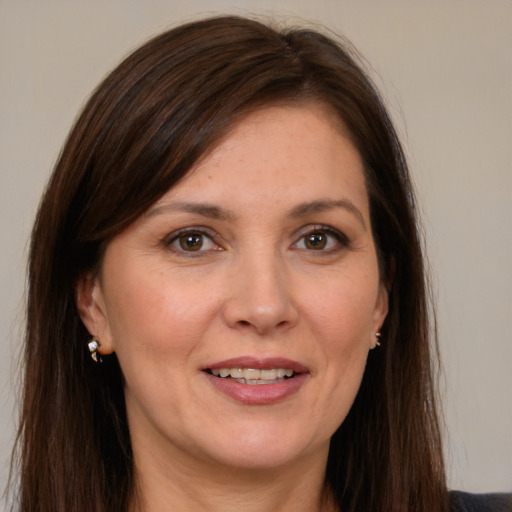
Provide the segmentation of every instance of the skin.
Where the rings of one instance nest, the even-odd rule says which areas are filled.
[[[108,245],[100,274],[83,278],[77,289],[78,306],[86,327],[101,340],[101,353],[116,352],[126,379],[125,391],[140,500],[134,510],[269,510],[328,510],[323,484],[330,437],[346,417],[359,388],[369,350],[375,346],[375,335],[384,321],[388,306],[387,292],[380,279],[361,158],[340,123],[319,105],[267,107],[250,114],[177,185]],[[247,405],[219,391],[201,370],[216,362],[240,356],[289,358],[307,367],[307,376],[299,390],[274,404]],[[185,250],[186,235],[191,236],[200,250]],[[196,206],[183,209],[183,202]]]

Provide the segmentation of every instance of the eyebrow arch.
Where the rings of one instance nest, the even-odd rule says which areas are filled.
[[[234,221],[236,217],[233,212],[222,208],[216,205],[207,203],[179,202],[169,202],[154,207],[146,213],[147,218],[166,213],[182,212],[196,214],[207,218],[226,221]],[[293,208],[290,212],[290,217],[304,217],[311,214],[319,213],[338,208],[343,208],[356,217],[360,222],[366,231],[366,226],[363,215],[360,211],[353,203],[345,199],[343,200],[317,200],[300,204]]]
[[[363,216],[360,210],[349,200],[344,199],[342,200],[317,200],[301,204],[293,208],[290,213],[290,217],[303,217],[310,214],[326,212],[326,211],[338,208],[343,208],[355,216],[360,222],[366,231],[366,224]]]
[[[158,205],[151,209],[146,214],[147,217],[152,217],[160,214],[167,213],[182,212],[196,214],[208,218],[226,221],[232,221],[235,219],[235,215],[231,212],[213,204],[203,203],[181,202],[169,202]]]

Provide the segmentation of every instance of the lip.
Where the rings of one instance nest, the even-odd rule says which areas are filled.
[[[217,390],[235,400],[247,405],[270,405],[284,400],[298,392],[309,377],[309,372],[307,367],[300,363],[286,358],[276,357],[265,358],[245,357],[238,357],[214,363],[203,368],[202,373],[211,385]],[[262,370],[276,368],[292,369],[296,375],[292,378],[274,384],[250,385],[236,382],[235,380],[213,376],[206,371],[221,368],[249,368]]]
[[[248,368],[264,370],[265,369],[280,368],[291,369],[296,373],[302,374],[308,372],[308,368],[299,362],[285,358],[279,357],[274,357],[260,358],[249,356],[243,356],[229,359],[211,364],[201,369],[204,371],[210,369],[210,370],[225,368]]]

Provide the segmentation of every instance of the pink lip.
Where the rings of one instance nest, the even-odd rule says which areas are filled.
[[[280,368],[291,369],[296,373],[308,373],[308,368],[300,363],[286,358],[276,357],[264,358],[260,358],[248,356],[243,356],[214,363],[203,368],[203,370],[211,369],[230,368],[240,368],[265,369]]]
[[[265,405],[279,402],[298,392],[309,376],[309,371],[305,366],[297,362],[284,358],[267,358],[241,357],[222,361],[208,366],[203,369],[203,374],[208,380],[217,390],[239,402],[249,405]],[[292,369],[296,375],[292,378],[273,384],[251,385],[239,383],[232,379],[216,377],[207,372],[208,369],[219,369],[222,368],[247,368],[260,369],[283,368]]]

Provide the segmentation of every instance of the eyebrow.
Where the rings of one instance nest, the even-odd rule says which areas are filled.
[[[171,203],[166,203],[156,206],[147,212],[146,216],[150,217],[161,214],[166,213],[182,212],[196,214],[204,217],[218,220],[231,221],[235,220],[235,215],[231,212],[213,204],[204,203],[182,202],[169,202]]]
[[[217,220],[232,221],[236,220],[236,215],[231,211],[223,208],[214,204],[205,203],[183,202],[170,202],[156,206],[147,212],[146,216],[151,217],[161,214],[179,212],[190,213]],[[317,200],[300,204],[296,206],[289,212],[289,216],[293,218],[305,217],[312,214],[320,213],[339,208],[344,209],[355,216],[366,230],[366,224],[364,218],[360,210],[350,201],[345,199],[341,200],[327,200]]]
[[[344,199],[342,200],[317,200],[301,204],[295,207],[291,211],[291,217],[303,217],[312,214],[325,212],[334,209],[341,208],[346,210],[357,218],[366,230],[366,224],[363,216],[360,210],[349,200]]]

